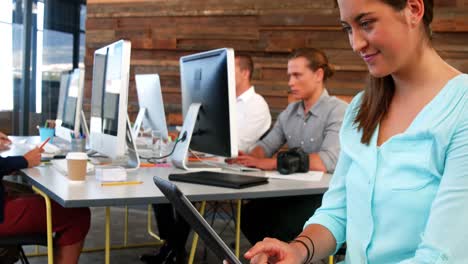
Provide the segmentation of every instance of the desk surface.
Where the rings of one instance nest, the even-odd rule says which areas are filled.
[[[156,203],[167,203],[166,199],[153,182],[153,175],[167,179],[170,173],[185,172],[181,170],[170,168],[141,168],[133,172],[128,172],[127,177],[129,181],[142,181],[141,185],[101,186],[101,182],[97,181],[93,175],[87,176],[86,181],[80,182],[72,182],[50,165],[43,165],[38,167],[21,170],[31,183],[61,205],[65,207],[86,207],[132,205],[136,205]],[[327,190],[331,175],[325,174],[319,182],[274,179],[270,179],[268,184],[241,189],[234,189],[178,182],[174,182],[191,201],[214,200],[245,199],[274,197],[319,194]],[[14,144],[9,151],[2,153],[2,156],[20,154],[26,151],[19,146]],[[35,138],[28,141],[35,141],[39,140]]]

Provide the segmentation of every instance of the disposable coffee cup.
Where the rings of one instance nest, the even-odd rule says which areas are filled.
[[[68,169],[68,178],[73,181],[84,181],[85,179],[87,168],[87,161],[88,157],[86,153],[80,152],[69,152],[66,157]]]

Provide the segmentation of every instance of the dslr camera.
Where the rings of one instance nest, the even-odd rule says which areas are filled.
[[[309,155],[300,148],[293,148],[286,151],[279,152],[277,156],[277,170],[282,174],[290,174],[298,172],[309,172]]]

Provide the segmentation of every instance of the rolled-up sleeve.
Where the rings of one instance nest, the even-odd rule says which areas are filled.
[[[327,120],[327,124],[323,132],[324,136],[323,142],[319,152],[318,153],[328,172],[332,173],[335,169],[337,163],[340,150],[339,133],[340,129],[342,125],[343,119],[346,109],[347,104],[337,104],[332,111],[331,110]]]

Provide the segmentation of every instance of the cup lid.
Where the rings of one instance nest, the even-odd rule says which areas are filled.
[[[87,160],[88,158],[87,154],[83,152],[70,152],[66,155],[66,159],[81,160]]]

